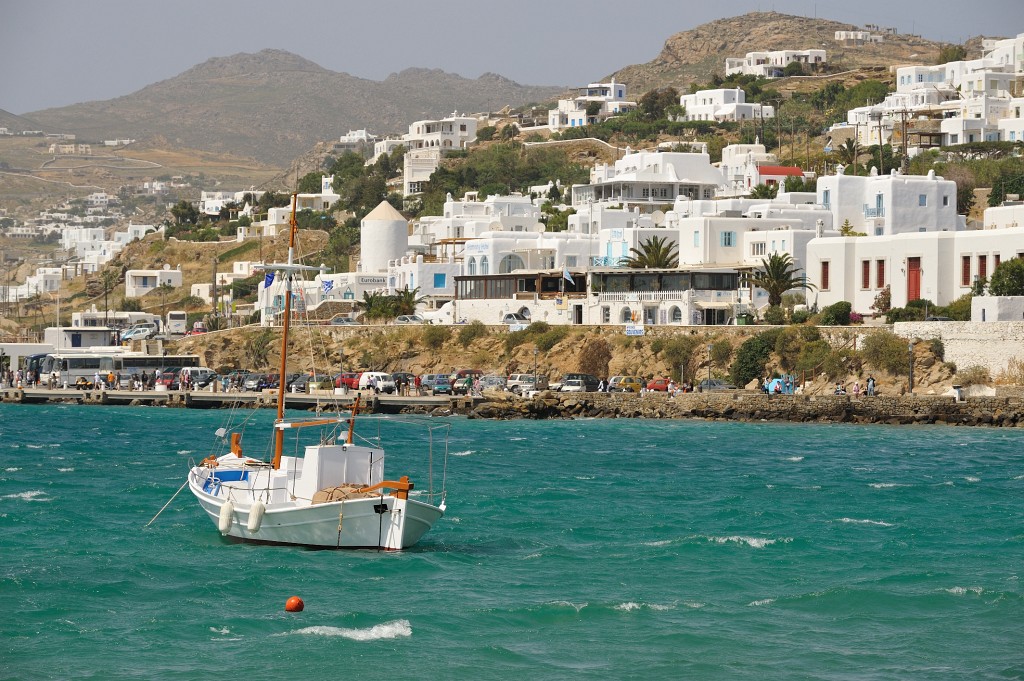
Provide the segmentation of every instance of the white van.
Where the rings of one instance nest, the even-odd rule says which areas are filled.
[[[196,387],[206,387],[210,381],[216,374],[213,370],[206,367],[183,367],[179,373],[179,380],[188,370],[192,385]]]
[[[363,372],[360,377],[358,386],[360,390],[368,389],[370,377],[375,377],[376,388],[380,392],[384,392],[390,394],[395,392],[396,388],[392,375],[384,372],[371,372]]]

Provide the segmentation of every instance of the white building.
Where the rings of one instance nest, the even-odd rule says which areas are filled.
[[[680,97],[680,104],[685,108],[684,121],[698,121],[733,122],[774,118],[774,107],[757,103],[745,103],[745,91],[737,87],[734,89],[720,89],[704,90],[691,94],[685,94]]]
[[[341,154],[350,152],[359,154],[364,157],[368,157],[374,153],[374,148],[377,141],[377,136],[370,133],[365,129],[358,130],[350,130],[347,134],[343,135],[333,144],[332,151],[335,154]]]
[[[181,287],[183,282],[183,275],[180,269],[171,269],[170,265],[165,265],[162,270],[127,270],[125,274],[125,297],[141,297],[163,285],[168,285],[175,288]]]
[[[822,64],[826,63],[826,51],[822,49],[809,49],[805,50],[785,50],[748,52],[743,58],[726,58],[726,75],[738,74],[755,76],[769,79],[781,77],[786,66],[792,63],[799,63],[809,69],[815,68]]]
[[[833,225],[838,229],[848,221],[853,230],[873,236],[889,235],[908,232],[939,232],[966,229],[965,218],[956,214],[956,183],[936,176],[933,170],[926,176],[900,175],[894,171],[885,175],[877,175],[873,168],[870,177],[845,175],[841,166],[835,175],[821,176],[817,181],[817,202],[833,214]]]
[[[415,252],[429,254],[443,259],[450,255],[460,254],[466,239],[477,238],[490,231],[531,232],[543,231],[540,210],[529,197],[516,194],[508,196],[490,196],[479,202],[477,192],[467,192],[463,198],[456,200],[449,194],[443,207],[443,216],[423,216],[413,223],[408,245]]]
[[[587,87],[578,89],[574,98],[558,100],[556,107],[548,112],[548,128],[554,132],[567,128],[587,126],[598,123],[636,108],[636,103],[626,99],[627,93],[626,85],[613,80],[608,83],[591,83]]]
[[[834,37],[835,41],[847,46],[860,46],[865,44],[882,43],[884,39],[883,35],[864,30],[856,30],[850,31],[840,30],[835,32]]]
[[[589,184],[572,186],[572,204],[577,207],[590,203],[622,204],[624,208],[640,207],[642,212],[649,212],[666,205],[671,205],[680,197],[691,200],[710,199],[721,189],[727,188],[721,172],[712,166],[708,153],[650,152],[634,152],[627,148],[624,156],[612,165],[598,164],[591,169]]]
[[[419,120],[410,125],[409,130],[402,140],[407,152],[404,157],[403,189],[405,196],[422,192],[422,186],[435,171],[443,155],[451,151],[465,149],[477,138],[477,121],[475,117],[460,115],[455,111],[448,117],[438,120]]]

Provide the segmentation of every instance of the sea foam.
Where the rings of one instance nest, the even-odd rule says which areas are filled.
[[[792,538],[775,539],[760,537],[753,537],[734,535],[733,536],[719,537],[712,536],[705,538],[711,542],[720,544],[733,543],[744,544],[753,548],[760,549],[778,543],[788,543],[792,542]]]
[[[51,501],[51,499],[45,497],[46,492],[38,490],[33,490],[24,492],[6,495],[2,498],[11,499],[21,499],[27,501]],[[38,498],[42,496],[43,498]]]
[[[353,629],[328,626],[316,626],[308,627],[287,633],[293,634],[322,636],[329,637],[341,637],[356,641],[369,641],[409,637],[412,633],[410,621],[402,619],[362,629]]]
[[[893,524],[882,521],[878,521],[867,519],[856,519],[845,517],[838,519],[838,522],[854,524],[873,525],[885,527],[892,527]]]

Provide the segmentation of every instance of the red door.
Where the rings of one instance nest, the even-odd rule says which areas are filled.
[[[908,258],[907,275],[907,280],[908,302],[920,299],[921,280],[920,261],[919,257]]]

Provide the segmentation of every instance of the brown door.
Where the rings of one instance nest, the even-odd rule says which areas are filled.
[[[907,262],[907,280],[908,302],[920,299],[921,278],[920,261],[920,257],[910,257]]]

